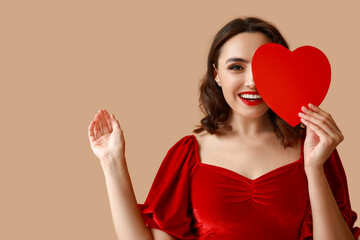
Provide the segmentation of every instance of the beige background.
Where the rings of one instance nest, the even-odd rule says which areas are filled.
[[[130,173],[138,202],[143,203],[159,166],[169,148],[183,136],[190,134],[202,116],[198,106],[198,83],[205,70],[207,53],[214,35],[226,23],[236,17],[257,16],[269,21],[276,25],[287,40],[292,50],[303,45],[316,46],[327,55],[332,66],[332,81],[327,97],[320,107],[330,112],[345,135],[345,139],[338,147],[347,176],[353,210],[360,214],[360,191],[358,187],[360,163],[358,155],[359,133],[358,92],[360,88],[359,69],[359,0],[347,1],[223,1],[145,1],[141,2],[72,0],[52,1],[0,1],[0,27],[1,131],[1,172],[0,239],[116,239],[103,175],[100,164],[91,151],[87,135],[87,128],[98,109],[104,108],[117,117],[124,131],[126,142],[126,154]]]

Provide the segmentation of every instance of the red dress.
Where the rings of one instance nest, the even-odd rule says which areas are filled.
[[[189,239],[250,240],[261,240],[265,239],[276,240],[307,240],[312,239],[312,221],[310,201],[308,191],[307,179],[303,163],[303,153],[304,133],[301,143],[301,156],[298,160],[277,168],[253,180],[228,169],[200,162],[198,143],[194,135],[188,135],[180,139],[170,148],[160,166],[144,204],[137,204],[147,227],[163,230],[177,239]],[[353,226],[358,216],[351,208],[346,176],[336,148],[324,164],[324,171],[343,217],[357,240],[360,233],[360,228]]]

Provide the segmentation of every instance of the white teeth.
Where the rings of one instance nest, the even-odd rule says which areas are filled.
[[[261,99],[260,95],[258,94],[240,94],[241,97],[247,99]]]

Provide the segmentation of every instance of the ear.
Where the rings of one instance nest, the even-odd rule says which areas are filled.
[[[218,76],[217,70],[214,64],[212,64],[214,68],[214,77],[216,82],[219,87],[221,87],[221,83]]]
[[[214,64],[212,64],[212,65],[214,69],[214,78],[216,78],[217,74],[217,70]]]

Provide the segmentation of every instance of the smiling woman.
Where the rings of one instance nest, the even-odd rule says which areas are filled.
[[[222,28],[215,37],[209,51],[207,66],[207,71],[201,81],[200,91],[200,107],[205,116],[201,121],[201,125],[193,132],[198,133],[206,131],[212,134],[220,133],[224,129],[228,127],[226,122],[231,114],[231,105],[226,97],[232,97],[224,93],[224,89],[220,86],[222,78],[231,80],[235,78],[242,78],[244,82],[246,78],[252,78],[251,67],[251,62],[252,56],[260,45],[271,42],[280,44],[289,49],[287,42],[276,28],[272,25],[258,18],[250,18],[245,19],[235,19]],[[292,146],[297,143],[300,133],[301,124],[293,128],[282,119],[275,114],[268,106],[266,114],[270,117],[274,130],[278,137],[282,139],[282,143],[284,147]],[[242,102],[250,106],[259,105],[263,108],[266,108],[265,103],[260,100],[254,102],[241,98]],[[256,90],[243,92],[253,94],[259,94]],[[233,56],[234,53],[239,53],[244,56]],[[255,90],[253,81],[250,85]]]
[[[200,106],[205,116],[194,133],[206,132],[203,136],[188,135],[176,142],[166,155],[156,176],[145,203],[139,205],[145,222],[149,228],[159,229],[179,239],[287,239],[313,239],[313,223],[308,184],[308,177],[305,168],[305,154],[308,148],[304,146],[307,133],[302,124],[292,127],[273,112],[261,98],[252,77],[251,64],[254,53],[261,45],[272,42],[278,43],[288,48],[287,43],[276,28],[260,19],[251,17],[244,19],[235,19],[222,28],[215,37],[209,51],[206,74],[202,79],[200,87]],[[340,236],[351,235],[358,237],[360,229],[353,226],[358,214],[351,210],[350,200],[347,190],[346,178],[339,155],[334,149],[323,168],[332,191],[337,194],[311,197],[321,199],[336,200],[339,204],[332,221],[326,226],[317,225],[316,229],[326,230],[319,237],[331,235],[335,225],[342,225],[343,229],[336,234]],[[322,214],[316,213],[316,220]]]
[[[336,147],[343,139],[342,133],[329,113],[315,106],[303,110],[302,124],[292,127],[273,112],[259,94],[254,83],[251,68],[254,52],[262,45],[271,42],[279,43],[288,48],[286,41],[274,26],[258,18],[251,17],[243,19],[239,18],[228,23],[216,34],[208,55],[207,72],[201,81],[200,90],[200,107],[205,116],[194,133],[203,133],[203,135],[188,135],[181,138],[169,149],[160,166],[143,205],[136,202],[125,160],[125,140],[118,121],[104,110],[99,112],[89,126],[89,137],[93,151],[101,161],[105,176],[115,228],[119,239],[220,239],[224,240],[245,239],[293,240],[328,239],[357,239],[360,234],[360,229],[353,226],[358,216],[351,208],[345,172]]]

